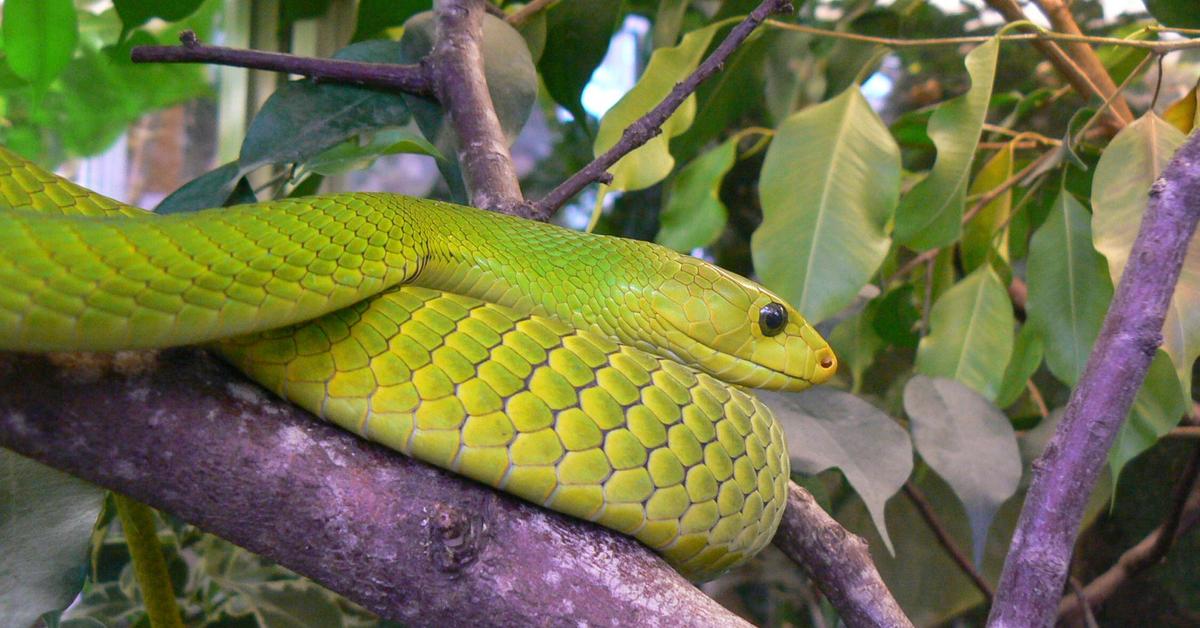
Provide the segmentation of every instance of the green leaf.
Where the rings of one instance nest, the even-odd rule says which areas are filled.
[[[974,389],[988,399],[995,399],[1012,352],[1014,319],[1011,304],[1006,290],[990,266],[984,265],[948,290],[937,300],[930,314],[931,332],[920,341],[916,361],[916,370],[928,376],[953,378]]]
[[[809,321],[823,321],[850,303],[875,272],[891,245],[885,230],[895,208],[899,193],[901,156],[888,131],[855,85],[834,99],[791,115],[779,128],[765,158],[759,184],[764,220],[752,237],[752,251],[755,268],[765,284],[791,302]]]
[[[0,615],[7,626],[30,626],[42,613],[67,607],[81,590],[86,569],[91,532],[103,502],[104,490],[0,447],[0,548]]]
[[[885,346],[884,340],[877,334],[872,319],[876,311],[872,302],[861,312],[839,323],[829,336],[829,342],[838,358],[840,368],[849,370],[852,377],[852,393],[862,390],[864,372],[874,363],[876,354]]]
[[[991,522],[1000,505],[1017,491],[1022,472],[1021,458],[1014,430],[1006,416],[987,399],[957,381],[916,375],[906,384],[904,392],[904,408],[910,418],[914,443],[925,462],[949,484],[964,505],[971,523],[975,563],[980,562]]]
[[[242,145],[239,160],[243,173],[262,165],[301,162],[363,131],[406,124],[411,116],[404,100],[397,95],[359,87],[316,82],[307,80],[287,82],[273,93],[252,121]],[[334,54],[334,58],[374,62],[401,62],[400,44],[388,41],[367,41],[348,46]]]
[[[123,24],[124,31],[128,32],[156,17],[171,22],[182,20],[192,14],[203,4],[204,0],[113,0],[113,5]]]
[[[1196,9],[1195,0],[1145,0],[1146,7],[1153,17],[1163,25],[1184,28],[1200,28],[1200,13]]]
[[[748,117],[754,116],[761,105],[763,86],[763,67],[765,58],[775,41],[777,33],[766,32],[760,37],[748,41],[730,56],[722,70],[702,83],[695,93],[697,106],[696,114],[691,126],[682,134],[672,139],[670,146],[671,153],[676,159],[685,160],[692,158],[713,141],[721,139]]]
[[[1109,468],[1111,477],[1115,486],[1122,470],[1129,461],[1152,446],[1178,424],[1190,406],[1185,397],[1177,378],[1173,376],[1172,360],[1160,349],[1156,353],[1150,365],[1143,383],[1136,396],[1129,415],[1123,424],[1109,453]]]
[[[432,0],[359,0],[355,29],[351,41],[356,42],[372,39],[386,39],[388,29],[401,26],[412,16],[422,12],[429,11],[432,7]]]
[[[827,388],[814,388],[799,394],[758,391],[758,395],[773,411],[785,429],[793,471],[813,475],[832,467],[838,468],[865,503],[876,527],[890,552],[894,553],[884,517],[884,505],[908,479],[913,469],[912,443],[906,431],[885,413],[854,395]]]
[[[538,69],[549,94],[582,124],[588,118],[580,100],[584,88],[606,54],[612,35],[618,24],[622,4],[620,0],[571,0],[557,2],[546,10],[546,39],[543,53],[538,62]]]
[[[968,272],[973,271],[995,254],[1003,261],[1009,261],[1008,238],[1007,230],[997,237],[997,232],[1002,225],[1007,224],[1012,206],[1012,189],[1010,188],[984,207],[964,228],[961,246],[964,269]],[[981,167],[969,189],[969,195],[980,195],[993,191],[1012,177],[1014,168],[1013,159],[1015,141],[1004,146]]]
[[[1149,197],[1149,189],[1185,138],[1178,130],[1152,113],[1148,113],[1123,129],[1108,145],[1097,164],[1092,186],[1093,217],[1092,225],[1095,248],[1107,258],[1108,266],[1114,285],[1118,283],[1138,231]],[[1190,396],[1192,366],[1200,350],[1200,234],[1193,234],[1188,253],[1165,320],[1163,349],[1169,354],[1184,388],[1185,396]]]
[[[1033,236],[1027,265],[1028,297],[1027,305],[1028,325],[1043,341],[1048,366],[1054,375],[1069,386],[1074,386],[1082,372],[1101,326],[1113,293],[1104,258],[1093,249],[1089,213],[1065,187],[1060,191],[1046,220]]]
[[[937,148],[937,160],[928,176],[903,197],[896,214],[895,238],[898,242],[916,250],[925,250],[949,244],[959,238],[966,189],[976,148],[986,116],[992,93],[1000,40],[993,38],[968,53],[965,64],[971,79],[971,87],[967,93],[939,105],[929,120],[928,134]]]
[[[691,0],[660,0],[654,17],[651,41],[654,49],[676,45],[683,19]]]
[[[1040,335],[1036,333],[1033,327],[1027,324],[1023,326],[1017,335],[1013,350],[1012,356],[1006,368],[996,398],[996,406],[1003,408],[1012,405],[1026,388],[1026,384],[1037,370],[1042,360],[1044,352],[1044,346]]]
[[[302,163],[305,169],[322,175],[331,176],[369,167],[381,156],[404,153],[410,153],[426,155],[440,160],[444,159],[441,153],[425,139],[406,129],[387,129],[374,134],[365,144],[360,144],[359,138],[353,138],[329,149]]]
[[[74,53],[78,39],[78,28],[75,11],[72,0],[7,0],[3,5],[2,34],[7,65],[17,76],[32,83],[36,91],[41,92],[60,74],[70,61]]]
[[[228,163],[197,177],[173,192],[160,202],[154,211],[160,214],[167,214],[189,212],[231,205],[256,202],[256,198],[238,162],[234,161]]]
[[[710,151],[701,155],[680,170],[671,185],[667,203],[660,217],[661,227],[655,238],[655,242],[682,252],[709,245],[718,238],[725,227],[727,217],[727,209],[720,199],[719,193],[723,180],[735,161],[737,148],[737,138],[732,138]]]
[[[595,155],[600,155],[616,144],[627,127],[663,100],[675,85],[695,69],[717,30],[730,21],[729,20],[714,23],[685,35],[678,46],[656,50],[652,55],[643,74],[634,87],[603,116],[593,147]],[[669,150],[670,139],[686,131],[694,119],[696,106],[694,94],[689,96],[670,118],[661,126],[663,132],[620,159],[609,171],[614,176],[610,188],[624,190],[640,190],[660,182],[672,171],[675,161]]]

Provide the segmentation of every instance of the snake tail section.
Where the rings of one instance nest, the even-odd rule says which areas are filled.
[[[627,533],[659,552],[685,576],[707,580],[763,548],[774,535],[785,504],[789,469],[782,432],[767,408],[751,395],[690,368],[543,316],[525,314],[473,298],[407,285],[304,324],[226,341],[219,345],[224,357],[278,394],[343,427],[400,452],[437,465],[538,504]]]

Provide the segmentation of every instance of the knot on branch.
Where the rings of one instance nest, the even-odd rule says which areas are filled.
[[[476,561],[484,541],[483,537],[486,527],[479,519],[450,504],[438,503],[430,523],[433,559],[441,571],[448,573],[457,573]]]
[[[198,47],[200,44],[198,37],[194,31],[189,29],[181,32],[179,38],[182,45],[187,48],[191,48]]]

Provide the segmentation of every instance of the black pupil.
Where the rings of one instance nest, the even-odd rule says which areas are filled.
[[[765,336],[772,336],[778,334],[785,326],[787,322],[787,315],[786,311],[780,303],[769,303],[760,310],[760,326]]]

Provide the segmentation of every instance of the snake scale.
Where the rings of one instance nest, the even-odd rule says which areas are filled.
[[[282,397],[368,439],[533,502],[632,535],[693,580],[712,578],[767,545],[782,515],[790,469],[782,433],[771,412],[743,387],[799,390],[829,378],[837,366],[832,351],[802,316],[765,288],[704,262],[649,243],[594,235],[441,202],[389,194],[355,193],[283,200],[160,217],[91,192],[0,148],[0,351],[103,351],[206,343],[243,372]]]

